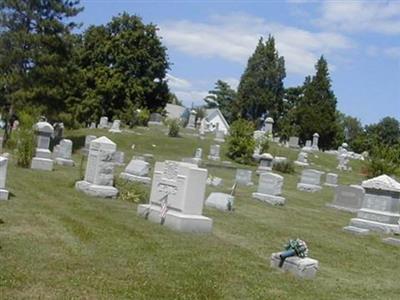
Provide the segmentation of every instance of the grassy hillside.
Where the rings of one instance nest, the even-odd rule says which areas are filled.
[[[352,299],[399,299],[400,289],[398,274],[400,267],[400,252],[398,248],[382,243],[381,236],[375,234],[364,237],[356,237],[342,231],[342,227],[348,225],[351,214],[327,208],[325,204],[332,201],[333,189],[325,187],[319,192],[312,194],[295,190],[301,168],[293,175],[285,175],[283,196],[288,200],[285,207],[273,207],[252,199],[250,193],[256,189],[258,178],[254,176],[255,187],[238,187],[235,212],[225,213],[206,208],[203,213],[214,220],[213,233],[207,235],[183,234],[144,220],[136,215],[136,204],[120,200],[100,199],[89,197],[74,190],[74,183],[80,176],[79,170],[80,152],[73,154],[78,167],[72,168],[57,166],[54,172],[44,172],[18,168],[11,162],[8,169],[7,187],[12,195],[10,201],[0,203],[0,217],[4,222],[0,227],[0,299],[69,299],[73,298],[94,299]],[[104,130],[82,130],[67,132],[77,146],[82,145],[85,134],[107,135],[125,152],[126,162],[134,155],[150,153],[159,161],[193,156],[196,147],[202,147],[204,157],[209,154],[209,146],[213,143],[211,135],[203,141],[185,131],[182,138],[168,138],[163,127],[135,129],[121,134],[110,134]],[[283,274],[269,267],[269,255],[280,250],[287,239],[297,237],[306,240],[310,248],[310,257],[320,260],[320,268],[316,279],[311,281],[298,280],[289,274]],[[224,178],[224,186],[217,188],[208,188],[207,193],[215,190],[229,191],[235,176],[235,168],[211,166],[208,173]],[[322,153],[309,156],[314,168],[326,171],[336,171],[336,157]],[[338,172],[340,184],[361,183],[360,162],[352,161],[353,173]],[[272,145],[270,153],[296,159],[297,151]],[[119,174],[123,168],[119,166],[114,174]],[[257,166],[240,166],[255,170]],[[130,147],[135,143],[135,151]]]

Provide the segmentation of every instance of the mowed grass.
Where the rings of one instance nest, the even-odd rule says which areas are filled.
[[[79,164],[81,157],[79,151],[73,155],[78,166],[72,168],[57,166],[53,172],[44,172],[18,168],[11,161],[8,168],[7,187],[12,194],[10,201],[0,203],[0,217],[4,222],[0,227],[0,299],[244,299],[399,299],[400,289],[398,278],[400,267],[400,249],[383,243],[380,235],[375,234],[365,237],[356,237],[342,231],[342,226],[347,226],[352,215],[327,208],[325,204],[332,201],[333,189],[325,187],[315,194],[296,191],[296,187],[301,169],[296,168],[296,174],[286,175],[283,193],[287,200],[285,207],[274,207],[251,199],[251,193],[256,190],[258,180],[254,173],[254,187],[237,187],[235,212],[225,213],[205,208],[204,215],[213,218],[213,234],[187,234],[172,231],[158,224],[148,222],[136,214],[137,205],[126,201],[94,198],[75,191],[74,184],[80,175]],[[169,138],[164,127],[139,128],[120,134],[110,134],[104,130],[77,130],[65,134],[80,142],[85,134],[105,135],[111,138],[125,154],[125,161],[129,161],[132,155],[152,153],[157,161],[193,156],[196,147],[203,147],[203,158],[208,155],[210,145],[214,143],[211,135],[202,141],[185,130],[181,138]],[[310,249],[310,256],[319,260],[320,268],[315,280],[304,281],[270,268],[269,259],[272,252],[280,251],[286,240],[298,237],[306,240]],[[236,163],[225,167],[214,163],[208,167],[210,174],[224,178],[223,187],[207,187],[207,194],[212,191],[229,192],[234,180]],[[312,166],[320,170],[336,172],[337,158],[323,153],[309,155]],[[338,173],[342,184],[361,183],[361,163],[353,161],[351,173]],[[298,152],[271,144],[271,153],[295,159]],[[116,176],[124,168],[118,167],[115,172]],[[257,166],[239,166],[255,170]]]

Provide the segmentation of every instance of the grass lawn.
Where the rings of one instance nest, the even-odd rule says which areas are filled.
[[[125,201],[92,198],[74,190],[74,183],[80,177],[79,164],[81,156],[78,150],[73,157],[78,166],[72,168],[57,166],[53,172],[36,171],[18,168],[11,161],[8,168],[7,187],[12,195],[11,199],[0,203],[0,217],[4,222],[0,227],[0,299],[238,299],[400,299],[399,273],[400,267],[400,249],[383,243],[379,234],[357,237],[342,231],[342,227],[348,225],[352,214],[327,208],[325,204],[332,201],[333,189],[325,187],[319,192],[313,194],[296,191],[300,168],[292,175],[285,174],[283,195],[288,200],[285,207],[274,207],[251,199],[251,192],[256,189],[258,180],[254,174],[255,187],[238,187],[234,213],[225,213],[205,208],[203,214],[213,219],[213,233],[206,235],[179,233],[137,217],[136,204]],[[129,161],[132,155],[152,153],[157,161],[192,157],[197,147],[203,147],[203,157],[208,156],[209,146],[213,143],[211,135],[202,141],[185,130],[182,138],[168,138],[163,127],[139,128],[120,134],[110,134],[105,130],[80,130],[67,132],[65,136],[73,138],[76,146],[82,145],[85,134],[108,135],[125,154],[125,160]],[[269,258],[272,252],[280,251],[286,240],[297,237],[304,239],[310,247],[310,257],[320,260],[320,267],[316,279],[311,281],[299,280],[288,274],[283,274],[269,267]],[[314,168],[338,173],[340,184],[358,184],[363,179],[360,174],[361,162],[352,161],[353,173],[336,172],[336,157],[321,153],[309,156]],[[224,186],[217,188],[208,187],[207,194],[212,191],[229,191],[235,176],[235,168],[209,166],[209,173],[224,179]],[[279,147],[273,143],[269,152],[275,155],[286,156],[293,160],[297,157],[297,151]],[[257,166],[240,166],[254,170]],[[123,168],[117,167],[115,174],[119,174]]]

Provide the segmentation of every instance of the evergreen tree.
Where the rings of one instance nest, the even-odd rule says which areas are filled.
[[[218,80],[215,84],[215,88],[209,91],[209,95],[205,97],[204,101],[206,102],[206,108],[218,108],[229,124],[233,121],[233,106],[236,96],[236,92],[230,86],[226,81]]]
[[[111,118],[119,118],[129,123],[137,108],[145,107],[153,111],[164,107],[171,98],[165,76],[169,65],[166,50],[157,34],[157,27],[152,24],[144,25],[140,17],[125,13],[114,18],[106,25],[88,27],[84,34],[81,48],[78,54],[78,63],[82,69],[84,81],[84,87],[81,101],[70,106],[75,107],[78,119],[82,121],[94,121],[103,115]]]
[[[337,100],[331,88],[331,82],[329,74],[327,61],[321,56],[316,65],[316,74],[310,79],[306,79],[304,86],[304,96],[298,105],[297,112],[298,124],[300,128],[300,137],[302,141],[312,138],[312,135],[316,132],[320,134],[319,145],[324,150],[336,145],[336,137],[339,127],[336,118],[336,106]]]
[[[284,89],[283,80],[286,76],[284,62],[284,58],[280,56],[275,48],[275,39],[270,35],[268,39],[264,44],[263,38],[260,39],[253,55],[249,58],[247,66],[245,71],[241,78],[239,86],[236,104],[239,115],[247,119],[256,120],[267,112],[275,121],[279,118],[282,112],[283,106]]]
[[[65,109],[65,100],[68,94],[71,70],[69,62],[71,55],[72,39],[71,30],[76,27],[76,23],[64,23],[66,19],[77,15],[83,9],[78,7],[79,1],[57,0],[50,1],[40,0],[34,1],[12,0],[2,0],[0,6],[0,101],[8,122],[20,110],[27,107],[37,107],[51,120],[57,119],[58,114]],[[10,131],[8,126],[5,133],[5,141]]]

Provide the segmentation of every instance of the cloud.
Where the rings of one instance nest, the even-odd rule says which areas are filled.
[[[400,34],[400,2],[396,1],[325,1],[321,6],[321,12],[322,16],[316,21],[316,23],[326,28],[350,32],[372,32],[391,35]]]
[[[232,89],[237,90],[239,83],[240,82],[239,79],[235,78],[226,78],[222,79],[222,80],[228,83]]]
[[[190,107],[192,104],[197,105],[202,105],[204,104],[203,99],[208,95],[208,91],[199,91],[195,90],[185,91],[179,90],[181,91],[175,91],[175,93],[179,100],[183,102],[185,106]]]
[[[244,14],[231,14],[227,15],[216,15],[211,17],[208,23],[195,22],[184,20],[160,24],[160,34],[163,38],[167,46],[193,56],[209,58],[217,58],[235,62],[245,65],[249,57],[254,51],[260,36],[274,35],[279,53],[285,57],[287,73],[306,75],[312,72],[314,65],[321,54],[328,54],[340,50],[347,49],[353,46],[351,41],[341,34],[329,32],[313,32],[276,23],[270,23],[261,18]]]
[[[179,89],[187,89],[191,87],[191,83],[188,81],[184,79],[176,77],[170,74],[167,74],[166,77],[167,78],[169,87]]]
[[[400,46],[398,47],[390,47],[383,50],[384,54],[392,58],[400,59]]]

